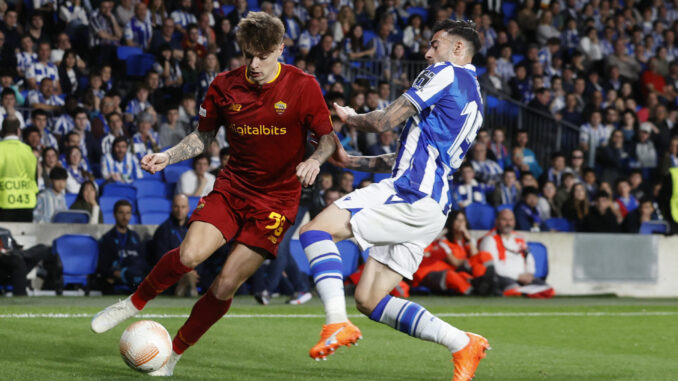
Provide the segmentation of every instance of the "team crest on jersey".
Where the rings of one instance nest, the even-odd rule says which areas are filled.
[[[287,105],[286,103],[282,101],[278,101],[278,102],[274,104],[274,106],[275,110],[278,115],[281,115],[286,111]]]
[[[241,104],[231,104],[229,108],[230,111],[239,112],[241,110],[242,106]]]
[[[203,208],[206,205],[204,204],[206,203],[202,202],[200,203],[196,206],[195,210],[199,210]]]

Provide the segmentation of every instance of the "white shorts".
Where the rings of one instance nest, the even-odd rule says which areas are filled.
[[[392,179],[386,179],[382,181],[354,191],[335,202],[339,208],[349,210],[352,214],[350,222],[355,239],[363,250],[370,248],[370,256],[408,279],[412,279],[412,275],[418,268],[423,256],[423,251],[438,235],[443,229],[446,219],[439,204],[430,197],[423,198],[411,204],[404,201],[396,195]]]

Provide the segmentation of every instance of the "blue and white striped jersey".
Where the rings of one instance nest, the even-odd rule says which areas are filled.
[[[101,169],[103,178],[109,179],[113,173],[119,173],[124,183],[131,183],[135,180],[143,178],[143,174],[139,162],[129,151],[125,156],[122,161],[118,161],[109,153],[102,157],[102,164]]]
[[[399,197],[410,204],[425,197],[430,197],[439,203],[444,214],[448,213],[452,200],[452,174],[461,164],[463,159],[474,140],[483,120],[482,109],[482,100],[474,65],[458,66],[448,62],[442,62],[430,66],[419,74],[412,86],[404,95],[417,109],[420,113],[409,118],[400,137],[400,144],[392,174],[394,185]]]
[[[138,20],[136,16],[131,18],[127,24],[124,29],[124,38],[134,43],[138,46],[145,50],[149,49],[151,38],[152,40],[153,28],[150,19],[143,21]]]

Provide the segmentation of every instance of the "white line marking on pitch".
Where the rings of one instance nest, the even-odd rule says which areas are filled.
[[[474,313],[440,313],[435,315],[441,317],[558,317],[562,316],[575,317],[625,317],[648,316],[678,316],[678,311],[640,311],[638,312],[498,312],[488,313],[484,312]],[[84,318],[91,318],[94,314],[43,313],[24,313],[20,314],[0,314],[0,319],[29,319],[42,318],[53,319]],[[225,318],[322,318],[326,315],[316,314],[226,314]],[[139,314],[135,318],[161,319],[166,318],[188,318],[189,314]],[[355,314],[348,317],[355,318],[363,317],[365,315]]]

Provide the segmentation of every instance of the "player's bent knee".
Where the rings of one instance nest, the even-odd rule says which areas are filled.
[[[234,279],[227,277],[220,276],[215,280],[215,284],[212,286],[212,291],[217,299],[226,300],[232,298],[237,290],[239,286],[238,282]]]
[[[201,257],[197,251],[190,247],[180,246],[180,260],[183,265],[192,269],[198,266],[202,261]]]
[[[355,298],[356,307],[363,315],[369,316],[376,307],[378,301],[375,303],[374,301],[370,300],[369,296],[364,296],[357,292],[356,291]]]

